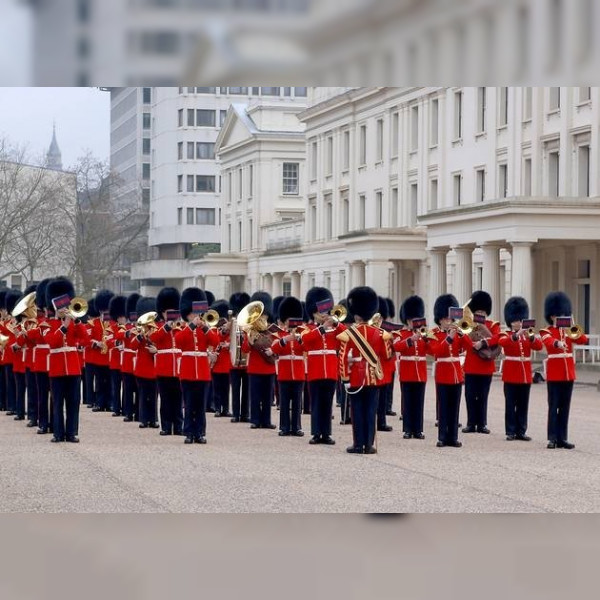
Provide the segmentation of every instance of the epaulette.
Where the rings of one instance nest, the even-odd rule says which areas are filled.
[[[539,332],[540,335],[544,335],[543,334],[549,335],[553,337],[551,332],[547,329],[540,329]]]

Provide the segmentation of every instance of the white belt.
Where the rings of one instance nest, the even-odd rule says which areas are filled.
[[[526,362],[530,362],[532,358],[528,357],[506,356],[505,356],[503,360],[512,361]]]
[[[443,358],[438,358],[437,357],[436,362],[460,362],[460,358],[458,357],[445,357]]]
[[[426,361],[427,359],[426,357],[416,356],[400,356],[400,360],[403,361]],[[438,359],[441,360],[443,359]]]
[[[156,354],[168,354],[181,353],[181,349],[177,348],[173,348],[169,349],[164,349],[158,350]]]
[[[548,355],[548,359],[553,358],[572,358],[574,354],[570,353],[561,353],[559,354],[552,354]]]
[[[324,349],[322,350],[318,350],[308,351],[308,353],[307,353],[309,356],[314,355],[324,355],[337,354],[337,351],[334,349]]]
[[[304,357],[299,355],[281,355],[280,357],[279,355],[279,360],[304,360]]]
[[[50,349],[50,346],[48,345],[43,345],[42,344],[34,346],[34,350],[39,349]]]
[[[207,356],[207,352],[192,351],[187,351],[182,353],[182,356],[202,357],[206,357]]]
[[[50,354],[62,353],[71,352],[77,352],[77,348],[75,347],[69,347],[65,346],[63,347],[52,349],[50,349]]]
[[[136,353],[136,350],[131,349],[127,348],[123,348],[125,349],[122,349],[122,352]]]

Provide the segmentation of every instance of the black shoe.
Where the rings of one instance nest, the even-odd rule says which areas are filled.
[[[403,439],[410,439],[412,438],[412,434],[410,433],[404,433],[403,435]]]
[[[37,430],[37,434],[43,435],[48,433],[48,428],[40,428]]]
[[[232,417],[230,421],[233,423],[237,423],[240,422],[240,418],[236,417]]]
[[[36,421],[30,420],[28,422],[26,426],[30,428],[32,427],[36,427],[38,425]]]
[[[438,427],[439,425],[439,423],[436,419],[435,423],[435,427]]]
[[[128,416],[123,419],[124,422],[132,422],[133,420],[133,418],[129,416]]]
[[[139,426],[139,428],[146,428],[149,426],[145,423],[140,423]]]
[[[506,437],[507,442],[508,441],[513,441],[517,439],[517,436],[512,434],[508,435]]]
[[[311,414],[310,411],[303,411],[302,415],[303,414],[305,415],[309,415]]]
[[[326,436],[321,439],[320,443],[326,445],[335,445],[336,442],[330,436]]]
[[[92,404],[86,404],[86,407],[88,408],[92,408],[95,406]]]
[[[71,436],[66,438],[66,441],[72,443],[78,443],[80,442],[79,438],[75,436]]]
[[[347,447],[346,452],[352,454],[363,454],[363,449],[362,447],[350,446],[351,447]]]
[[[422,440],[425,439],[424,433],[420,432],[412,435],[414,439],[418,439]]]
[[[446,445],[446,443],[441,441],[439,441],[436,443],[436,447],[441,448],[441,447],[445,447]]]
[[[567,441],[557,442],[557,447],[565,449],[574,449],[575,447],[575,445]]]
[[[214,413],[216,412],[214,408],[210,407],[207,407],[206,412],[209,413]]]
[[[462,429],[462,432],[465,433],[474,433],[477,431],[475,426],[471,425],[468,425]]]
[[[335,406],[336,408],[340,408],[341,406],[341,404],[340,403],[336,403]]]
[[[223,417],[232,417],[232,413],[228,411],[224,411],[226,412],[222,412],[221,415]]]
[[[181,436],[185,435],[183,431],[181,431],[177,430],[179,431],[174,431],[173,435],[177,436]]]
[[[192,444],[194,441],[193,437],[189,436],[188,436],[184,439],[184,443],[187,444]]]
[[[266,424],[268,425],[263,425],[262,428],[267,429],[275,429],[277,428],[275,424]]]
[[[388,425],[385,425],[377,427],[377,431],[388,432],[389,432],[393,431],[393,427]]]
[[[386,416],[397,416],[397,413],[395,411],[391,410],[392,411],[386,411]]]
[[[97,406],[92,409],[92,412],[102,412],[104,409],[100,407]]]
[[[255,424],[251,424],[250,427],[250,429],[259,429],[260,427],[259,425]]]
[[[321,442],[321,437],[319,436],[314,436],[309,440],[309,444],[313,445],[320,444]]]
[[[6,416],[13,416],[17,413],[14,411],[7,411],[6,414]]]
[[[291,433],[292,436],[301,437],[302,437],[305,435],[304,432],[305,431],[299,430]]]
[[[55,436],[53,437],[52,437],[50,441],[53,443],[58,443],[63,441],[64,440]]]
[[[522,441],[527,441],[525,442],[531,441],[532,438],[531,437],[524,434],[522,434],[516,436],[516,439]]]
[[[151,422],[147,425],[151,428],[159,428],[159,424],[156,422]]]
[[[286,436],[290,436],[292,434],[289,432],[283,431],[279,431],[279,433],[278,435],[282,437]]]
[[[121,412],[113,412],[112,415],[112,417],[118,417],[122,416]]]
[[[18,416],[18,415],[14,417],[14,420],[17,421],[25,420],[25,417],[23,416]]]
[[[160,430],[159,435],[164,436],[169,436],[173,434],[169,431]]]
[[[196,442],[194,443],[202,444],[206,444],[207,442],[206,438],[204,436],[200,436],[194,440]]]
[[[273,407],[277,406],[277,405],[275,400],[274,399],[271,403],[271,407]]]
[[[240,417],[239,421],[245,423],[250,422],[249,418],[247,417]]]
[[[223,416],[224,416],[221,412],[217,411],[215,411],[214,416],[215,418],[219,418]]]
[[[458,448],[462,447],[462,443],[459,441],[455,441],[457,442],[452,442],[446,445],[453,447]]]
[[[377,454],[377,449],[373,447],[365,447],[364,452],[364,454]]]
[[[549,441],[547,445],[547,448],[550,449],[556,449],[557,447],[557,443],[554,441]]]
[[[478,433],[485,434],[489,434],[491,433],[488,427],[486,426],[481,426],[477,429]]]

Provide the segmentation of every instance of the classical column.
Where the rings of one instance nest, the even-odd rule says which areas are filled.
[[[369,286],[375,290],[380,296],[387,297],[389,294],[389,278],[390,262],[387,260],[368,260],[366,264],[365,275],[365,285]]]
[[[365,285],[365,269],[363,261],[355,261],[350,264],[350,282],[349,289],[359,286]]]
[[[431,267],[430,272],[430,292],[431,304],[432,306],[438,296],[446,293],[447,280],[446,265],[447,248],[434,248],[429,251]]]
[[[301,276],[298,271],[294,271],[290,273],[291,281],[291,295],[297,298],[300,298],[301,290]]]
[[[533,279],[534,275],[533,268],[533,256],[532,252],[533,242],[512,242],[511,295],[524,297],[527,301],[530,307],[530,312],[533,312]]]
[[[273,285],[273,279],[272,274],[268,273],[263,275],[263,280],[262,289],[272,295]]]
[[[454,284],[454,288],[455,294],[461,306],[468,301],[472,293],[472,258],[473,246],[457,246],[453,248],[456,255],[456,266]]]
[[[284,273],[278,272],[272,275],[272,294],[275,298],[275,296],[279,296],[283,294],[283,285]]]
[[[492,316],[497,320],[501,320],[503,313],[503,303],[500,298],[500,267],[499,252],[500,246],[495,244],[482,244],[483,256],[482,288],[492,297]]]

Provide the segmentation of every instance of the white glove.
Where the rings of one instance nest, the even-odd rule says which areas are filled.
[[[347,393],[351,388],[351,386],[350,382],[345,382],[344,385],[344,387]]]

